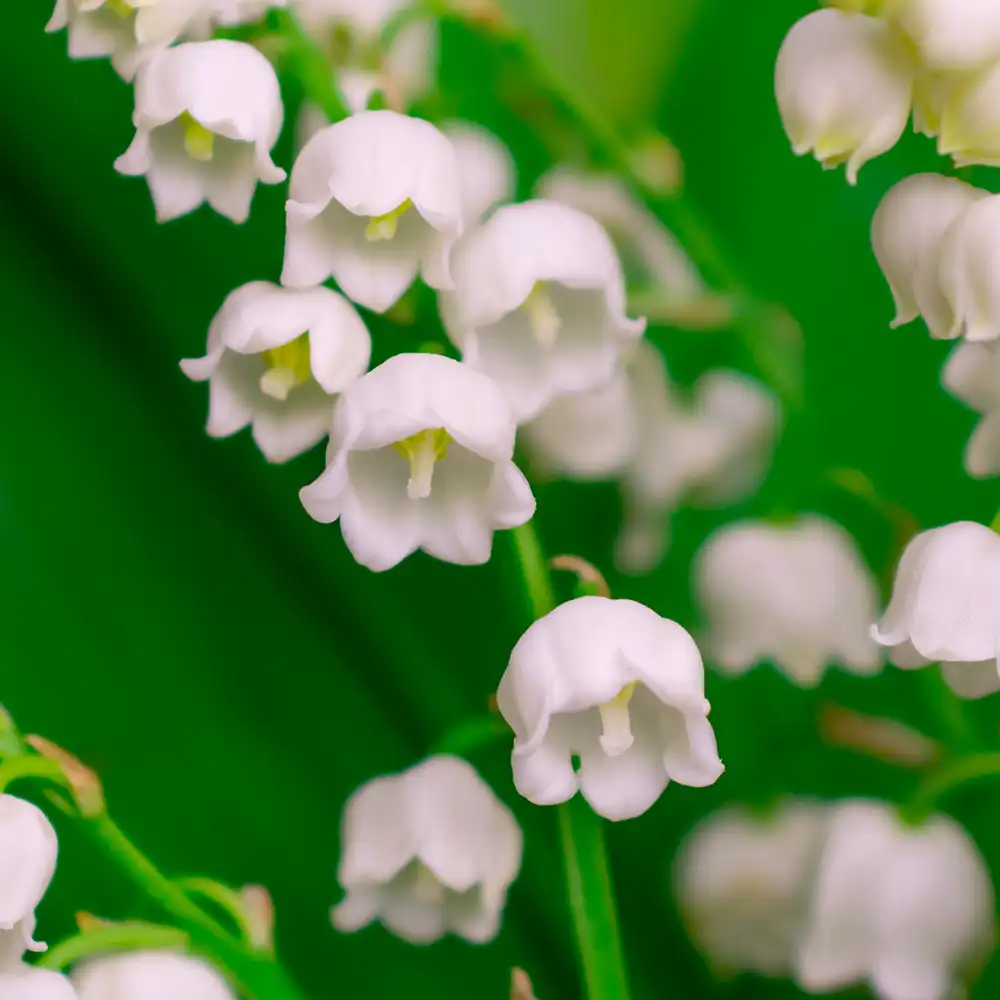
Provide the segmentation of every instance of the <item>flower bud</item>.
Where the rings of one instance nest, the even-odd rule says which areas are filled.
[[[854,184],[861,165],[888,150],[899,140],[909,116],[913,88],[914,66],[904,42],[888,21],[828,8],[812,13],[798,21],[787,34],[778,55],[775,76],[776,95],[783,124],[797,156],[811,151],[826,169],[846,163],[848,183]]]
[[[951,326],[944,335],[951,338],[963,335],[970,341],[987,341],[1000,337],[1000,202],[1000,196],[994,195],[978,199],[956,218],[945,234],[940,248],[939,281],[952,317]]]
[[[984,478],[1000,475],[1000,339],[986,343],[961,342],[950,356],[942,373],[942,384],[950,393],[983,416],[967,443],[964,454],[964,469],[973,478]]]
[[[900,24],[919,49],[922,62],[931,70],[961,71],[971,69],[1000,57],[1000,6],[993,0],[903,0],[893,10]]]

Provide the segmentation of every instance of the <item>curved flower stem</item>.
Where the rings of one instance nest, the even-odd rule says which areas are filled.
[[[602,820],[577,796],[557,807],[566,874],[567,893],[579,960],[589,1000],[628,1000],[629,995],[615,899],[604,840]],[[556,604],[545,555],[533,522],[512,529],[514,548],[527,601],[534,619],[540,618],[554,609]]]
[[[512,732],[498,715],[490,715],[472,719],[462,723],[447,732],[429,751],[429,755],[446,754],[465,757],[482,748],[503,740],[509,741]]]
[[[190,939],[184,931],[171,927],[141,923],[127,923],[82,932],[66,939],[48,950],[38,963],[40,967],[61,971],[84,958],[96,954],[143,949],[156,949],[184,951],[189,947]]]
[[[287,10],[275,9],[271,13],[278,31],[285,42],[284,57],[289,63],[290,72],[297,77],[307,97],[322,110],[330,122],[336,122],[349,116],[350,112],[346,107],[335,82],[334,72],[326,56],[305,31],[295,17]]]
[[[958,758],[945,765],[929,777],[918,789],[912,800],[901,811],[904,818],[911,822],[919,822],[933,812],[942,798],[967,785],[988,778],[1000,777],[1000,753],[983,753]]]
[[[62,769],[57,762],[40,756],[24,755],[9,758],[0,762],[0,794],[4,793],[8,787],[16,781],[27,779],[43,780],[67,789],[68,784]]]

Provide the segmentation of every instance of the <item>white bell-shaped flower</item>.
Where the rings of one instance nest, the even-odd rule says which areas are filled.
[[[461,203],[464,226],[468,229],[491,208],[500,203],[511,201],[514,197],[516,181],[514,161],[509,150],[495,135],[480,126],[465,122],[454,122],[444,127],[443,132],[452,144],[457,158]]]
[[[492,377],[506,395],[519,422],[534,418],[556,396],[597,388],[611,380],[618,365],[623,344],[636,340],[645,328],[645,320],[629,320],[625,314],[625,288],[615,248],[603,228],[590,217],[566,205],[550,201],[539,200],[501,207],[457,246],[452,261],[455,291],[440,298],[441,310],[447,332],[468,365]]]
[[[0,996],[5,1000],[78,1000],[76,992],[68,979],[59,973],[35,967],[21,961],[19,948],[10,948],[5,938],[15,938],[16,932],[0,932]]]
[[[941,154],[950,155],[956,166],[961,167],[977,164],[1000,166],[1000,111],[997,106],[1000,96],[1000,62],[978,73],[960,76],[946,89],[941,111],[938,150]]]
[[[882,658],[869,630],[879,610],[876,583],[850,536],[835,523],[812,515],[788,524],[743,522],[721,528],[708,540],[697,558],[695,574],[699,596],[707,621],[707,646],[711,660],[727,673],[740,674],[762,661],[771,661],[801,687],[817,685],[828,663],[838,662],[856,674],[869,675],[879,671]]]
[[[803,920],[807,912],[812,884],[827,828],[828,810],[824,803],[803,799],[792,799],[781,803],[774,812],[757,816],[741,806],[728,807],[713,813],[694,827],[679,851],[674,871],[674,882],[680,910],[690,936],[712,967],[726,973],[749,971],[771,976],[785,976],[790,971]]]
[[[498,690],[498,708],[516,735],[512,759],[514,783],[521,795],[540,806],[568,801],[578,790],[597,813],[614,821],[640,816],[654,804],[671,780],[694,787],[710,786],[723,772],[705,698],[702,660],[693,639],[682,627],[634,601],[587,596],[567,602],[534,623],[516,644]]]
[[[1000,55],[1000,7],[991,0],[893,0],[892,11],[904,30],[917,46],[923,65],[934,71],[966,71],[996,60]]]
[[[891,601],[880,623],[873,630],[874,639],[891,649],[889,661],[905,670],[941,661],[946,681],[961,697],[978,698],[1000,689],[997,656],[1000,646],[1000,535],[976,522],[957,522],[920,533],[908,543],[897,568]]]
[[[793,26],[784,39],[777,58],[775,82],[777,101],[784,127],[798,156],[811,152],[827,169],[845,163],[847,180],[853,185],[863,164],[892,148],[901,136],[909,117],[913,90],[914,65],[905,43],[888,20],[827,8],[806,15]]]
[[[420,272],[431,288],[451,287],[448,255],[462,228],[458,167],[454,150],[445,136],[429,122],[384,110],[359,112],[316,133],[301,150],[291,174],[282,284],[298,288],[310,287],[332,276],[348,297],[374,311],[385,311],[400,298]]]
[[[34,911],[47,890],[55,871],[58,849],[56,833],[46,816],[33,804],[8,794],[0,794],[0,932],[19,930],[22,950],[44,950],[44,946],[33,941]]]
[[[605,228],[617,247],[626,275],[639,286],[662,289],[679,300],[696,298],[706,290],[698,271],[678,241],[626,186],[616,174],[587,172],[568,165],[558,165],[541,178],[536,188],[537,197],[564,203],[593,217]]]
[[[955,317],[941,286],[940,265],[944,234],[961,213],[988,193],[956,179],[930,173],[912,175],[893,186],[882,199],[872,221],[871,236],[874,253],[890,287],[896,305],[896,316],[890,326],[897,327],[923,315],[932,336],[942,338],[950,337]]]
[[[392,567],[418,548],[441,560],[466,565],[485,563],[490,557],[493,531],[526,523],[534,514],[535,502],[527,480],[512,461],[516,426],[502,394],[488,378],[453,360],[434,354],[400,354],[391,358],[343,390],[335,410],[325,473],[299,493],[305,509],[317,521],[328,523],[339,520],[346,545],[360,564],[378,572]]]
[[[980,957],[991,945],[993,929],[993,891],[988,870],[973,841],[953,819],[940,815],[917,827],[904,825],[891,805],[855,799],[838,804],[833,813],[804,934],[795,963],[795,979],[803,990],[822,994],[866,979],[879,1000],[941,1000],[957,994],[957,970],[968,960]]]
[[[137,132],[129,148],[116,160],[115,167],[121,174],[146,177],[159,221],[166,221],[186,214],[206,201],[216,211],[238,223],[246,220],[258,179],[271,185],[285,179],[285,172],[274,164],[269,154],[282,128],[283,108],[277,76],[268,60],[252,45],[225,39],[182,44],[154,54],[142,67],[136,79],[134,123]]]
[[[366,372],[372,347],[368,330],[352,305],[339,294],[322,286],[304,290],[288,289],[257,280],[230,292],[209,328],[206,357],[181,361],[182,370],[195,381],[209,380],[209,416],[207,430],[212,437],[228,437],[249,424],[258,447],[271,462],[283,462],[313,447],[329,433],[335,395]]]
[[[165,1000],[169,998],[188,1000],[236,1000],[236,993],[217,969],[200,958],[164,951],[144,950],[103,955],[87,959],[73,969],[71,979],[80,1000]]]
[[[968,341],[988,341],[1000,336],[1000,256],[1000,194],[977,199],[959,215],[948,229],[941,244],[939,270],[940,283],[953,320],[947,336],[951,338],[963,335]]]
[[[1000,475],[1000,340],[986,343],[964,342],[958,345],[949,358],[942,374],[942,383],[947,390],[983,416],[967,443],[964,455],[964,467],[970,476],[982,478]]]
[[[478,944],[492,939],[498,931],[508,889],[520,870],[524,838],[514,816],[469,764],[455,756],[437,755],[402,773],[380,777],[362,786],[348,799],[343,816],[342,856],[337,877],[347,896],[330,914],[336,928],[352,932],[378,919],[394,934],[416,943],[429,943],[450,932]]]

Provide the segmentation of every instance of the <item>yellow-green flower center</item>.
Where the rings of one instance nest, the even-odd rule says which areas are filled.
[[[561,327],[561,320],[549,293],[545,282],[536,282],[528,296],[521,306],[527,314],[532,331],[538,343],[545,347],[550,347],[554,344]]]
[[[213,159],[215,134],[185,111],[180,118],[184,133],[184,149],[192,159],[202,162],[207,162]]]
[[[106,7],[121,18],[126,18],[132,14],[134,9],[131,3],[126,0],[106,0]]]
[[[439,905],[444,901],[445,889],[441,882],[423,862],[416,860],[414,866],[412,889],[413,897],[421,902],[433,905]]]
[[[598,707],[602,726],[600,744],[607,756],[614,757],[626,752],[633,744],[629,711],[629,704],[639,683],[633,682],[626,685],[614,698]]]
[[[266,366],[266,370],[260,379],[260,389],[267,395],[279,401],[286,400],[291,390],[311,379],[309,336],[305,333],[288,343],[262,352]]]
[[[390,212],[380,216],[371,217],[365,229],[365,239],[370,242],[375,242],[392,239],[396,234],[398,227],[398,220],[414,205],[410,199],[406,200]]]
[[[442,428],[424,430],[394,443],[393,447],[410,463],[410,475],[407,486],[407,496],[412,499],[424,499],[430,496],[436,462],[444,459],[451,438],[447,431]]]

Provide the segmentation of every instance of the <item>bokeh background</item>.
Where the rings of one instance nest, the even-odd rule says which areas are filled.
[[[505,997],[512,964],[529,970],[541,1000],[567,1000],[580,994],[560,882],[554,814],[514,799],[505,746],[485,747],[472,758],[527,829],[527,854],[499,939],[483,948],[452,941],[416,949],[375,928],[341,937],[329,927],[342,803],[358,783],[413,763],[457,723],[483,713],[525,619],[507,541],[499,536],[490,567],[463,570],[418,556],[381,577],[353,564],[335,529],[307,518],[295,495],[322,467],[321,449],[282,467],[267,467],[245,434],[221,443],[204,437],[205,391],[180,375],[178,358],[201,355],[208,323],[225,294],[246,280],[278,277],[282,252],[283,188],[260,188],[250,223],[240,229],[206,211],[157,227],[144,183],[117,176],[111,164],[131,139],[131,94],[105,63],[70,63],[63,36],[42,33],[51,10],[42,0],[7,1],[0,38],[0,298],[4,342],[0,360],[0,697],[22,726],[70,748],[102,774],[115,819],[169,872],[269,885],[277,902],[279,947],[309,996]],[[782,35],[811,5],[803,0],[509,0],[544,52],[574,86],[626,127],[655,124],[681,149],[689,196],[763,300],[785,305],[804,331],[804,410],[791,414],[772,475],[759,498],[736,512],[679,514],[666,564],[646,579],[611,578],[614,589],[696,629],[688,579],[691,556],[715,525],[734,516],[811,508],[836,517],[855,533],[877,572],[885,574],[893,549],[890,529],[871,508],[825,483],[825,469],[855,467],[925,526],[963,518],[990,520],[1000,499],[1000,487],[967,479],[960,454],[976,417],[939,389],[939,370],[948,347],[930,341],[921,325],[890,332],[891,301],[868,246],[869,221],[883,191],[909,171],[944,168],[928,142],[913,136],[863,170],[857,189],[790,154],[772,99],[772,67]],[[933,736],[943,725],[917,676],[894,672],[863,682],[832,673],[817,692],[798,691],[767,667],[735,682],[710,674],[708,691],[726,775],[708,791],[673,787],[645,817],[609,830],[635,998],[792,996],[793,987],[748,979],[716,984],[685,939],[669,891],[669,866],[683,834],[699,816],[727,800],[764,802],[779,792],[906,797],[917,777],[821,742],[817,714],[830,702],[907,720]],[[434,109],[485,122],[516,152],[525,194],[555,151],[573,148],[521,69],[481,40],[451,25],[442,38],[442,90]],[[72,930],[75,909],[121,918],[145,912],[90,844],[63,826],[63,864],[41,917],[48,941]],[[548,550],[573,552],[609,569],[619,509],[613,486],[543,485],[537,519]],[[745,367],[750,353],[734,334],[653,331],[682,382],[719,363]],[[987,788],[952,803],[997,872],[1000,797]],[[374,321],[379,357],[427,333]],[[973,707],[972,743],[996,738],[990,702]],[[986,998],[1000,981],[995,961],[974,994]],[[276,160],[291,165],[290,121]]]

